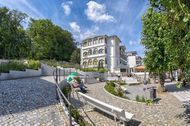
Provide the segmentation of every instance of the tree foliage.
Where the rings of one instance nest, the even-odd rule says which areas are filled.
[[[10,10],[6,8],[0,8],[0,47],[0,58],[19,58],[26,57],[29,53],[30,48],[31,44],[30,38],[28,37],[23,28],[22,24],[27,16],[27,15],[16,10]]]
[[[71,33],[54,24],[49,20],[45,19],[41,19],[37,20],[31,19],[29,22],[29,26],[25,26],[28,28],[26,29],[23,28],[23,24],[26,23],[27,14],[20,12],[16,10],[10,10],[4,7],[5,8],[0,8],[0,58],[4,58],[6,59],[13,58],[11,59],[19,58],[23,58],[46,59],[52,59],[69,61],[71,55],[76,48],[74,41],[74,40]]]
[[[71,62],[75,64],[80,64],[80,49],[78,48],[72,53],[71,58]]]
[[[189,44],[190,38],[190,2],[187,0],[175,0],[177,1],[171,0],[150,0],[150,4],[151,6],[145,14],[142,19],[143,20],[142,43],[145,47],[145,59],[144,59],[147,70],[155,74],[159,75],[161,80],[163,81],[164,79],[163,74],[168,71],[179,69],[181,69],[184,78],[188,78],[186,77],[189,76],[190,62],[190,42]],[[162,87],[164,82],[161,82]]]
[[[64,60],[68,61],[70,58],[70,56],[75,48],[74,41],[72,37],[72,34],[58,26],[54,25],[50,20],[44,19],[40,19],[42,20],[32,20],[32,21],[29,26],[28,31],[28,33],[32,40],[32,49],[31,53],[33,58],[38,59],[51,59]]]

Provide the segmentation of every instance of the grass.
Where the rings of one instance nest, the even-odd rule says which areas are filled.
[[[8,63],[0,64],[0,73],[9,73],[10,70],[23,71],[26,69],[33,69],[38,70],[39,67],[40,69],[40,63],[39,61],[31,60],[26,61],[28,62],[13,60],[9,61]]]

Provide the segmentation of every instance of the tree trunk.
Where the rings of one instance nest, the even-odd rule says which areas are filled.
[[[164,85],[165,81],[165,74],[160,74],[159,77],[159,84],[157,90],[159,93],[167,91],[166,90]]]
[[[170,69],[171,81],[174,81],[175,79],[173,75],[172,69],[171,71]]]

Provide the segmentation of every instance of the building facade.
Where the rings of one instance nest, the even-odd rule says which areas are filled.
[[[136,51],[130,51],[132,52],[127,52],[128,66],[129,66],[128,73],[136,72],[135,71],[135,67],[141,66],[142,64],[142,58],[138,55]]]
[[[88,38],[82,41],[81,50],[81,66],[84,68],[94,68],[103,67],[109,70],[109,72],[114,73],[126,72],[127,64],[127,57],[125,52],[126,48],[121,44],[121,40],[115,35],[114,36],[100,35],[101,36],[97,36],[89,38]]]

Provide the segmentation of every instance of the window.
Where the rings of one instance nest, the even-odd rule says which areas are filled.
[[[98,49],[96,47],[93,51],[93,54],[98,54]]]
[[[94,58],[93,65],[98,65],[98,61],[99,60],[95,59]]]
[[[103,54],[104,50],[105,49],[99,49],[98,53],[101,54]]]
[[[89,44],[86,42],[85,42],[83,43],[83,47],[85,47]]]
[[[88,65],[92,65],[92,60],[90,58],[88,61]]]
[[[83,66],[87,66],[87,62],[85,60],[83,63]]]
[[[87,54],[89,53],[85,52],[84,51],[83,56],[87,56]]]
[[[92,50],[90,48],[88,51],[88,55],[92,55]]]
[[[99,60],[98,65],[99,68],[103,68],[104,62],[104,60]]]

